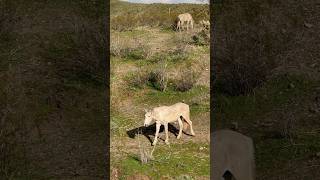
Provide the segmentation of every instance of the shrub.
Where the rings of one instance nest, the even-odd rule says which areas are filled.
[[[199,76],[199,74],[189,69],[185,69],[180,73],[180,77],[177,79],[173,81],[173,85],[175,90],[178,91],[184,92],[189,90],[193,88],[194,84],[196,83]]]
[[[151,51],[149,46],[148,45],[141,42],[136,41],[132,42],[126,38],[120,38],[119,36],[116,38],[112,38],[112,40],[110,46],[110,55],[117,57],[132,59],[136,60],[141,59],[146,59],[150,57],[152,52]]]
[[[188,44],[192,44],[193,42],[192,38],[190,38],[190,36],[187,32],[183,31],[180,33],[176,33],[173,38],[173,42],[178,46],[182,47],[188,45]]]
[[[152,57],[150,58],[150,62],[157,63],[157,62],[161,62],[162,60],[166,60],[166,61],[175,63],[188,60],[189,59],[189,55],[187,51],[184,50],[186,49],[180,48],[176,49],[176,50],[165,53],[161,52],[162,53],[157,53]]]
[[[131,74],[127,77],[127,80],[128,84],[130,87],[141,88],[145,85],[146,85],[149,79],[149,73],[146,71],[144,71],[140,69],[135,72]]]
[[[161,91],[165,91],[167,88],[168,80],[167,67],[167,63],[164,59],[164,61],[160,62],[159,66],[153,71],[152,70],[149,74],[148,80],[151,86]]]
[[[148,58],[150,53],[149,54],[149,50],[146,46],[142,46],[142,45],[134,48],[130,48],[124,49],[121,51],[121,57],[125,57],[125,58],[137,60],[142,59],[144,59]]]
[[[193,42],[194,44],[202,46],[205,45],[209,45],[210,43],[210,31],[206,30],[201,30],[200,32],[192,36]]]
[[[115,37],[111,36],[110,49],[110,55],[113,56],[118,57],[116,56],[120,57],[122,56],[122,52],[124,47],[126,46],[126,42],[122,39],[121,40],[120,36]]]
[[[169,59],[172,63],[173,62],[185,61],[189,59],[189,55],[188,52],[187,52],[185,47],[179,47],[174,51],[169,53]]]

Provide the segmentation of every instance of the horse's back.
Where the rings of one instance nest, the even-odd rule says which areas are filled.
[[[153,114],[160,119],[165,119],[169,118],[170,119],[169,121],[171,121],[171,119],[174,119],[178,117],[176,116],[184,116],[188,117],[189,115],[189,105],[179,102],[181,103],[177,103],[170,106],[165,106],[157,107],[153,109]]]
[[[189,111],[189,105],[181,102],[174,104],[171,106],[170,105],[171,109],[173,109],[178,111],[187,112]]]
[[[187,13],[182,14],[178,15],[178,19],[182,21],[187,21],[192,20],[192,18],[191,14]]]

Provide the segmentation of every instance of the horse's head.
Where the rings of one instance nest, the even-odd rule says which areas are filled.
[[[145,108],[145,113],[146,111],[145,116],[144,125],[145,127],[149,126],[152,122],[153,118],[152,119],[152,114],[150,110],[146,110]]]

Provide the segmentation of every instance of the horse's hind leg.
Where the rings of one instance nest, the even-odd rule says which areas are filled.
[[[167,144],[169,144],[168,129],[168,123],[165,123],[164,125],[166,137],[165,142]]]
[[[180,139],[182,135],[183,123],[181,117],[178,118],[179,128],[179,135],[178,133],[177,139]]]
[[[193,129],[191,120],[190,119],[189,115],[186,115],[186,117],[183,117],[184,121],[185,121],[189,124],[190,128],[191,134],[192,135],[194,136],[195,134]]]
[[[187,31],[189,31],[189,21],[187,21],[186,25],[187,23]]]

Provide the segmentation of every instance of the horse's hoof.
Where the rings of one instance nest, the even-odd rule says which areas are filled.
[[[177,139],[180,139],[181,137],[182,136],[177,136]]]
[[[191,135],[194,136],[195,136],[195,134],[192,130]]]
[[[165,144],[168,145],[170,144],[169,141],[165,141]]]

